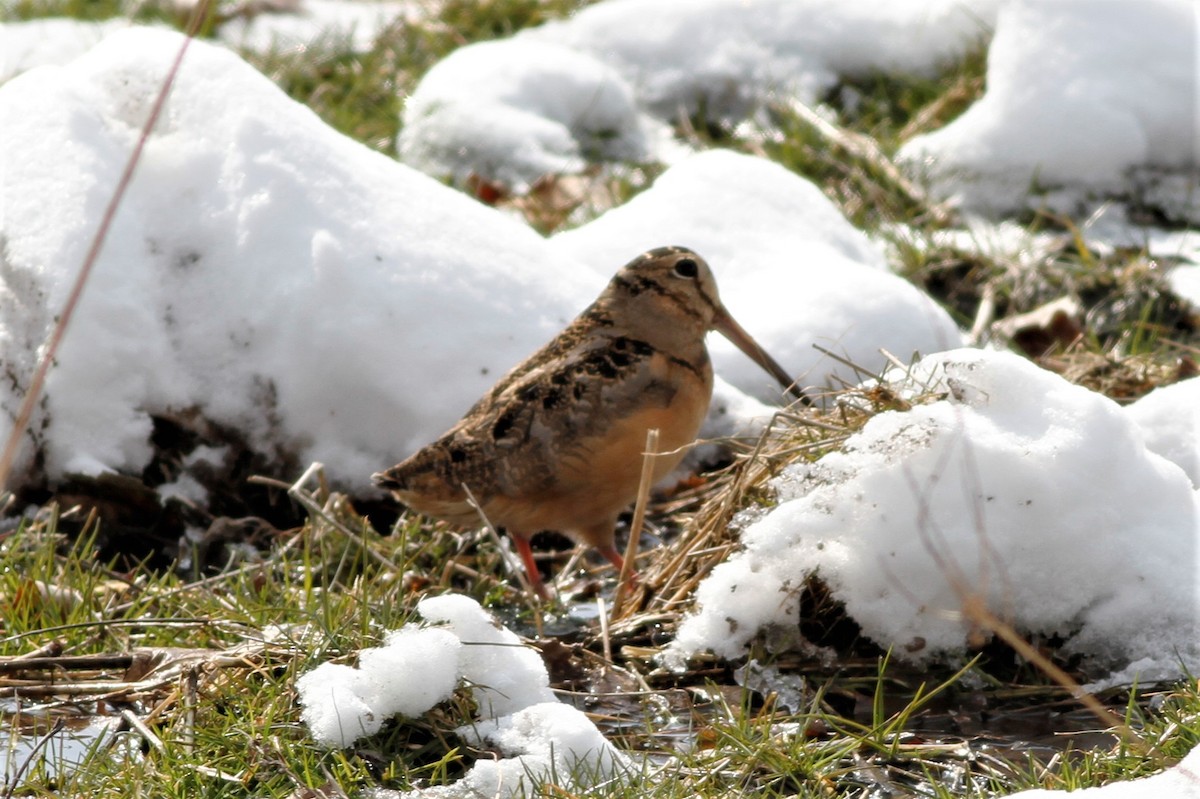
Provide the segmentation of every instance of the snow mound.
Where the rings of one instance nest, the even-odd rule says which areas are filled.
[[[589,264],[599,273],[621,252],[644,250],[648,243],[668,241],[693,248],[707,259],[716,274],[724,303],[761,345],[806,385],[821,387],[860,380],[851,369],[813,349],[817,343],[873,371],[886,366],[881,347],[906,360],[915,352],[936,352],[961,345],[963,337],[947,314],[918,289],[887,271],[883,253],[860,231],[851,226],[817,187],[769,160],[714,149],[691,156],[669,169],[646,191],[584,226],[553,236],[550,244],[565,257]],[[740,389],[769,403],[779,401],[779,387],[732,345],[716,335],[708,342],[717,372]]]
[[[652,159],[655,140],[667,138],[649,118],[637,112],[631,88],[614,70],[592,56],[560,45],[523,40],[518,47],[503,41],[490,41],[458,49],[431,69],[405,103],[402,129],[397,143],[401,159],[427,173],[464,182],[476,176],[523,192],[542,175],[579,172],[591,161],[642,161]]]
[[[1112,679],[1177,677],[1181,664],[1194,671],[1199,664],[1196,543],[1200,532],[1200,499],[1179,467],[1148,451],[1136,426],[1115,403],[1007,353],[961,350],[926,357],[913,371],[915,382],[948,392],[942,401],[876,416],[838,451],[809,466],[793,466],[774,481],[780,505],[741,533],[743,548],[702,582],[696,593],[698,611],[686,619],[665,658],[674,667],[705,648],[730,659],[742,655],[750,638],[769,626],[795,631],[798,595],[807,576],[817,573],[869,638],[913,661],[962,651],[973,625],[962,613],[964,589],[1022,632],[1066,636],[1068,650],[1086,654],[1098,666],[1119,670]]]
[[[407,102],[399,151],[406,162],[440,177],[477,177],[521,190],[546,173],[576,172],[594,160],[674,161],[680,150],[637,109],[669,122],[702,109],[711,118],[740,118],[777,96],[813,103],[842,77],[889,69],[928,75],[947,60],[960,56],[982,36],[999,0],[979,0],[968,10],[960,0],[864,0],[836,5],[820,0],[691,0],[609,0],[587,7],[569,19],[526,30],[509,39],[466,45],[438,64],[424,77]]]
[[[229,51],[193,41],[162,119],[151,137],[47,384],[47,396],[31,429],[48,473],[142,470],[150,456],[151,415],[191,409],[244,434],[253,449],[324,462],[337,482],[366,484],[366,476],[442,433],[504,372],[551,337],[594,296],[590,271],[565,260],[527,227],[333,131]],[[29,71],[0,87],[0,149],[24,155],[8,162],[0,190],[0,358],[10,374],[0,386],[0,437],[6,434],[40,346],[58,313],[158,88],[183,39],[173,32],[135,27],[115,33],[71,65]]]
[[[510,715],[524,708],[543,703],[557,701],[550,689],[548,676],[541,658],[535,651],[524,646],[516,635],[501,625],[472,599],[456,595],[448,595],[422,600],[418,606],[420,613],[432,623],[442,623],[460,639],[471,643],[460,666],[460,675],[472,686],[476,703],[485,719],[493,719]]]
[[[456,731],[475,746],[491,745],[505,757],[495,760],[479,760],[457,784],[404,793],[379,789],[369,794],[377,799],[412,797],[464,797],[468,799],[520,796],[529,789],[531,780],[555,778],[566,788],[620,775],[628,763],[581,711],[558,702],[548,686],[549,680],[542,658],[471,599],[453,594],[420,600],[417,610],[431,623],[442,623],[441,627],[421,627],[413,623],[387,636],[384,646],[361,651],[357,668],[325,662],[296,681],[303,719],[315,740],[326,746],[343,748],[377,731],[394,715],[417,716],[449,698],[459,684],[470,686],[480,715],[476,722]]]
[[[1155,171],[1195,170],[1200,131],[1195,120],[1198,97],[1196,58],[1196,5],[1190,0],[1079,0],[1075,2],[1014,2],[1001,7],[989,56],[986,94],[960,117],[939,131],[910,140],[897,156],[928,169],[937,191],[977,210],[997,212],[1023,207],[1031,187],[1072,189],[1066,200],[1082,192],[1127,192],[1134,168],[1148,171],[1138,179],[1156,180]],[[1182,181],[1180,194],[1194,193],[1194,178]]]

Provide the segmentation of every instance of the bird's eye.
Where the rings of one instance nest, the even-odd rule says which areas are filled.
[[[695,278],[698,274],[698,263],[694,260],[687,257],[676,262],[673,270],[675,275],[682,278]]]

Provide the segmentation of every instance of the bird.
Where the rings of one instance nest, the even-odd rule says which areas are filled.
[[[773,377],[798,401],[809,401],[788,373],[735,321],[721,302],[711,267],[692,249],[669,245],[644,252],[620,269],[597,298],[556,337],[501,378],[448,432],[395,466],[374,474],[373,481],[409,508],[461,528],[480,527],[480,515],[512,538],[534,591],[544,599],[549,597],[530,548],[529,537],[549,529],[596,550],[621,571],[624,562],[614,543],[618,517],[634,500],[638,491],[648,429],[659,429],[659,451],[652,468],[655,483],[675,469],[700,429],[712,397],[713,371],[705,340],[710,329],[721,333]]]

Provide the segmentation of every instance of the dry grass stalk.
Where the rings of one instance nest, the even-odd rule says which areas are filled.
[[[624,555],[623,563],[613,601],[612,613],[614,618],[619,617],[629,590],[633,571],[633,563],[636,558],[641,534],[645,521],[646,511],[649,500],[653,475],[654,462],[658,452],[659,429],[649,429],[647,433],[642,469],[633,517],[630,527],[629,538]]]

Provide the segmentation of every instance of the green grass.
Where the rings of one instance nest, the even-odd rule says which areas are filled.
[[[129,679],[147,679],[111,668],[101,673],[7,674],[0,687],[10,697],[15,683],[108,681],[109,698],[22,699],[25,711],[110,715],[126,708],[147,719],[156,743],[144,744],[137,733],[124,734],[146,751],[136,757],[118,756],[111,747],[97,748],[85,768],[58,772],[29,768],[18,796],[288,797],[350,795],[368,785],[407,789],[417,784],[453,782],[481,755],[462,744],[452,730],[471,721],[470,704],[463,696],[418,719],[400,720],[348,750],[325,750],[312,742],[300,722],[294,684],[300,675],[328,659],[353,664],[356,653],[414,618],[415,601],[425,592],[450,587],[498,598],[502,570],[488,539],[465,539],[405,521],[393,536],[377,536],[339,497],[302,495],[320,514],[265,549],[262,559],[199,581],[96,561],[94,535],[63,536],[56,516],[23,525],[0,542],[0,600],[5,610],[0,655],[11,657],[57,642],[62,657],[161,651],[167,669],[175,657],[190,656],[192,665],[167,672],[163,680],[127,694],[116,690]],[[877,788],[925,790],[931,796],[985,796],[1038,785],[1072,787],[1150,773],[1181,756],[1200,739],[1200,696],[1193,681],[1160,691],[1113,697],[1145,743],[1074,751],[1047,772],[1045,758],[997,757],[998,748],[951,732],[946,709],[981,701],[994,708],[1071,704],[1061,691],[1045,682],[1020,686],[995,676],[1004,670],[993,653],[941,674],[897,666],[888,660],[781,666],[808,679],[806,708],[795,713],[702,669],[682,676],[657,672],[646,662],[618,660],[589,676],[612,689],[613,679],[639,671],[655,690],[648,696],[629,681],[602,709],[599,723],[635,764],[629,779],[593,788],[588,796],[669,799],[699,796],[824,797]],[[595,630],[577,621],[565,639],[597,653]],[[505,596],[498,606],[516,625],[532,626],[531,612]],[[446,586],[437,584],[448,560],[485,575],[481,581],[451,576]],[[45,586],[70,586],[70,592],[48,592]]]

